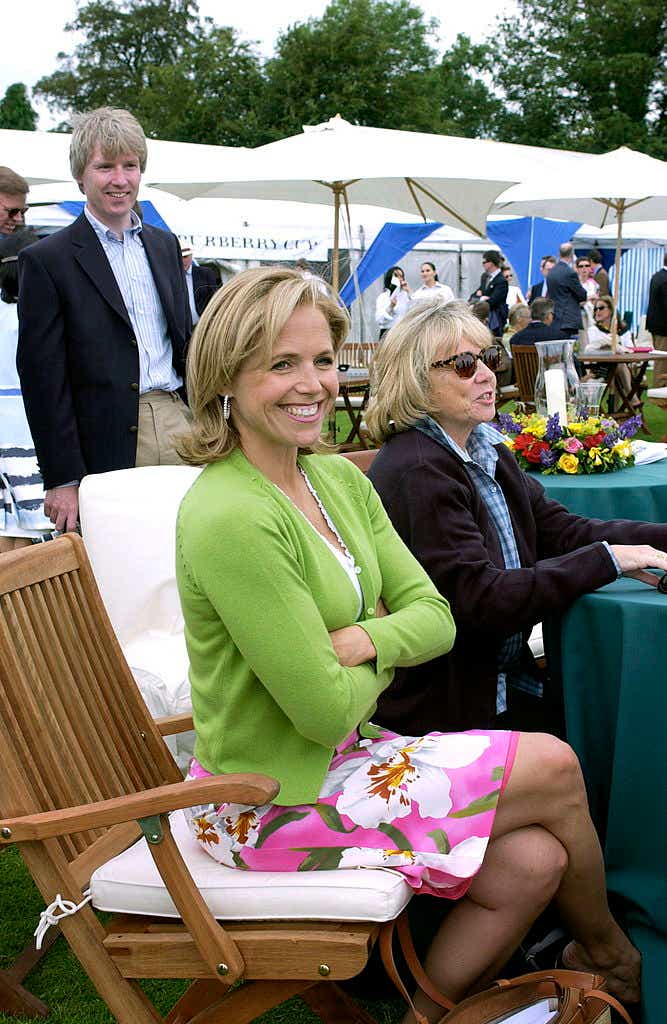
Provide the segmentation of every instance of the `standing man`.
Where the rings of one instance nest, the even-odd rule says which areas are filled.
[[[173,464],[180,461],[173,447],[173,436],[188,430],[189,412],[181,397],[186,347],[192,325],[179,243],[174,235],[141,223],[133,208],[148,155],[143,128],[127,110],[101,108],[75,118],[70,150],[71,171],[87,201],[83,212],[73,224],[21,252],[18,364],[26,410],[45,487],[45,511],[58,530],[74,530],[78,514],[78,484],[85,474],[142,465]]]
[[[573,337],[581,329],[582,321],[580,304],[586,301],[587,294],[572,266],[574,255],[573,243],[563,243],[559,250],[559,260],[549,273],[547,279],[547,294],[554,304],[554,317],[553,326],[560,331],[563,338]]]
[[[479,300],[488,302],[489,307],[488,328],[496,338],[502,338],[508,314],[507,298],[509,286],[501,272],[502,258],[499,252],[491,250],[484,253],[482,259],[483,273],[480,287],[485,289]]]
[[[610,289],[609,276],[602,263],[602,256],[599,250],[595,249],[591,249],[587,255],[591,262],[592,267],[591,272],[591,277],[598,286],[600,296],[607,296],[611,295]]]
[[[555,257],[551,255],[546,255],[541,258],[540,265],[540,270],[543,280],[534,284],[530,287],[527,298],[528,306],[538,298],[547,298],[547,276],[557,262]]]
[[[23,227],[25,215],[27,211],[26,197],[30,187],[24,178],[7,167],[0,165],[0,235],[4,236],[13,234],[17,230]]]
[[[219,285],[214,272],[209,268],[200,266],[193,261],[193,250],[189,243],[181,242],[181,251],[187,286],[190,311],[193,325],[197,323],[200,317]]]
[[[646,322],[646,328],[652,335],[654,349],[667,351],[667,253],[664,257],[664,267],[652,276],[649,288],[649,298]],[[667,367],[664,360],[655,361],[654,378],[654,387],[667,387]]]

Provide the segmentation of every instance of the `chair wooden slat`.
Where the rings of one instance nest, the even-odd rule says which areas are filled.
[[[529,409],[535,409],[534,394],[539,362],[537,352],[533,345],[512,345],[512,356],[516,380],[520,395],[521,402]]]

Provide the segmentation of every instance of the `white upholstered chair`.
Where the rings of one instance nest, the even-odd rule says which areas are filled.
[[[80,514],[82,533],[100,592],[112,625],[144,698],[154,718],[191,710],[183,619],[175,579],[175,524],[180,501],[201,470],[185,466],[155,466],[85,476],[80,487]],[[193,750],[193,733],[185,733],[166,740],[182,771],[186,769]]]

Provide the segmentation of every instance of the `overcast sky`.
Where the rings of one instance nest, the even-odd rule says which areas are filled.
[[[40,77],[57,69],[58,51],[71,53],[76,41],[74,33],[64,33],[64,25],[75,17],[76,0],[23,0],[13,7],[12,28],[23,27],[21,32],[15,32],[6,41],[0,71],[0,96],[4,95],[7,86],[18,81],[31,88]],[[262,55],[271,56],[276,35],[295,21],[302,21],[311,16],[321,16],[327,5],[326,0],[257,0],[247,3],[240,0],[199,0],[200,13],[212,17],[218,24],[232,25],[245,41],[255,41]],[[437,18],[440,23],[440,46],[446,49],[461,31],[475,40],[481,40],[492,27],[496,15],[513,7],[512,0],[503,0],[497,5],[472,0],[466,4],[455,3],[451,0],[431,0],[423,5],[428,16]],[[52,118],[40,104],[34,104],[40,111],[40,128],[49,128],[61,118]]]

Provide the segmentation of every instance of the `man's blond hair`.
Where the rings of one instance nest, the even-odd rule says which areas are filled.
[[[102,107],[92,111],[76,115],[73,120],[73,128],[70,146],[70,166],[73,179],[80,181],[97,145],[105,158],[115,159],[128,153],[138,158],[141,172],[145,171],[147,159],[147,147],[145,135],[141,126],[137,120],[128,110],[108,107]]]

